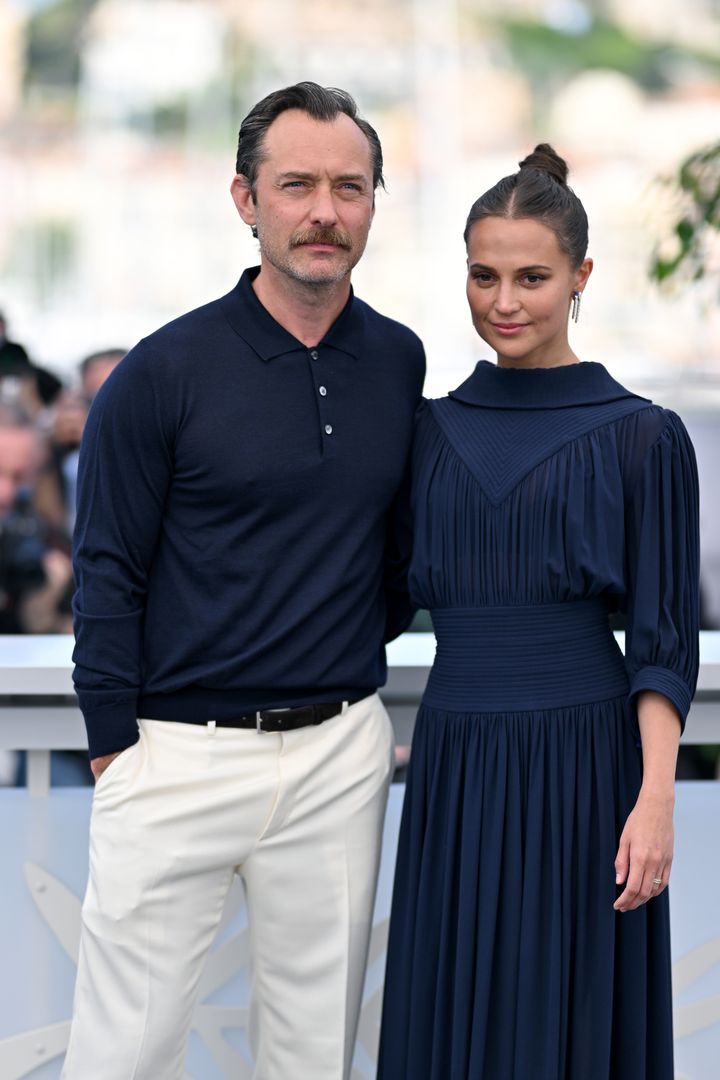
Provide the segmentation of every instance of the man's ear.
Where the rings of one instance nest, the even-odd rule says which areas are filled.
[[[230,189],[232,197],[239,215],[247,225],[252,226],[256,225],[255,203],[249,180],[242,174],[236,174],[233,178]]]

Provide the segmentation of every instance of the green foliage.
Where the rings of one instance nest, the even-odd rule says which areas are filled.
[[[26,83],[32,86],[49,86],[73,90],[78,86],[83,30],[88,17],[98,0],[57,0],[52,5],[43,8],[33,15],[28,24],[26,52]]]
[[[31,221],[19,227],[14,234],[8,269],[11,273],[32,283],[36,302],[41,305],[49,302],[74,270],[77,253],[77,238],[74,224],[68,220],[53,218],[43,218]]]
[[[695,152],[682,162],[676,175],[667,181],[677,200],[678,212],[668,237],[659,245],[652,258],[649,276],[659,283],[687,283],[701,280],[706,274],[707,250],[714,233],[720,232],[720,141],[713,145]]]
[[[592,69],[612,70],[625,74],[647,90],[665,89],[670,83],[673,62],[679,59],[692,62],[713,72],[720,72],[720,58],[713,54],[705,54],[677,47],[672,43],[646,43],[630,35],[621,27],[598,16],[583,31],[567,32],[543,23],[518,20],[502,20],[499,24],[516,65],[529,76],[539,94],[545,93],[576,74]]]

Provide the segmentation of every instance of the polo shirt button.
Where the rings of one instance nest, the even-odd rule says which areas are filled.
[[[327,390],[325,386],[320,386],[319,388],[319,392],[322,397],[323,395],[323,397],[327,395]]]
[[[327,435],[331,435],[333,431],[333,428],[331,424],[326,424],[324,430]]]
[[[314,349],[310,351],[310,355],[311,359],[316,360],[320,357],[318,351]]]

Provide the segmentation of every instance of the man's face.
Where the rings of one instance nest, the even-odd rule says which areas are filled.
[[[92,363],[85,371],[82,376],[82,388],[84,393],[88,400],[92,400],[95,396],[100,388],[117,365],[121,357],[119,356],[100,357]]]
[[[338,283],[348,276],[364,251],[374,211],[373,172],[369,141],[351,118],[342,113],[329,122],[316,121],[300,109],[284,111],[269,127],[263,143],[264,158],[259,167],[254,194],[243,177],[236,177],[232,189],[237,208],[246,224],[256,225],[263,263],[283,275],[301,283],[322,286]]]
[[[7,516],[13,508],[20,486],[32,481],[38,462],[36,436],[30,428],[0,428],[0,520]]]

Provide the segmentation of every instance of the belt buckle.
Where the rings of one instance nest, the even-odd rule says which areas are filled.
[[[291,707],[286,707],[284,708],[268,709],[256,711],[256,732],[259,734],[266,734],[270,732],[262,726],[262,722],[266,718],[267,714],[276,713],[287,713],[293,711]]]

